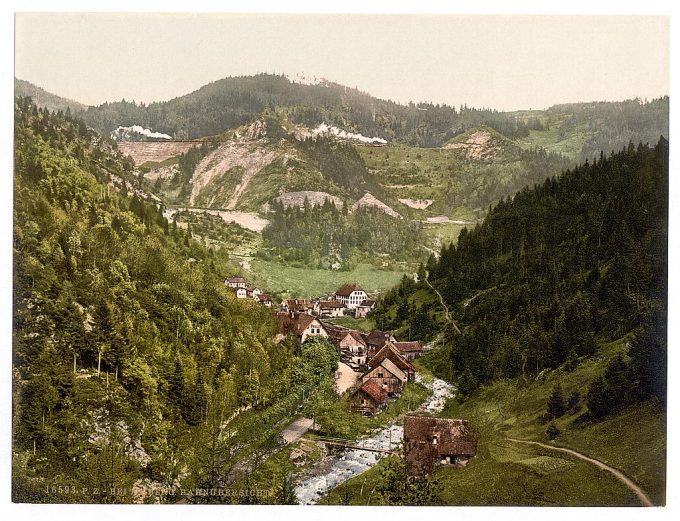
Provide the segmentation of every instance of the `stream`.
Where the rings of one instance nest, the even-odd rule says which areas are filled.
[[[344,482],[360,474],[374,466],[385,455],[358,449],[345,449],[332,457],[330,463],[327,458],[318,463],[319,473],[308,478],[297,485],[295,492],[300,504],[314,504],[324,495]],[[396,424],[401,420],[397,418],[384,428],[368,437],[357,440],[357,444],[364,447],[390,450],[395,449],[403,442],[403,426]],[[432,394],[425,403],[420,406],[417,411],[436,414],[443,410],[446,400],[453,395],[454,389],[452,385],[440,379],[435,379],[430,383],[423,383],[416,374],[416,380],[432,390]]]

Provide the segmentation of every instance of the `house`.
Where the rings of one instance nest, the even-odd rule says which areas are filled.
[[[247,298],[247,291],[245,287],[234,287],[232,289],[238,299],[243,299]]]
[[[363,301],[367,299],[367,293],[356,283],[348,283],[337,289],[334,295],[335,300],[342,302],[347,309],[356,309]]]
[[[342,317],[344,313],[344,305],[342,302],[334,300],[319,300],[317,307],[317,312],[319,316],[332,318],[337,317]]]
[[[367,416],[373,415],[381,410],[385,406],[387,399],[387,392],[376,382],[372,380],[368,380],[361,385],[350,397],[350,407],[353,412],[359,412]]]
[[[406,416],[404,420],[404,456],[406,464],[406,471],[409,476],[418,476],[430,473],[436,465],[449,465],[464,466],[475,455],[477,446],[477,438],[465,420],[415,416]]]
[[[340,351],[342,361],[357,365],[362,365],[366,363],[367,350],[365,342],[361,336],[357,331],[351,330],[345,328],[335,327],[329,324],[324,324],[329,334],[330,340],[337,346]]]
[[[422,355],[423,351],[423,347],[419,341],[410,341],[408,342],[391,342],[394,346],[401,355],[409,361],[411,361],[418,357]]]
[[[258,296],[262,293],[260,289],[256,287],[248,287],[250,288],[246,288],[247,292],[247,296],[252,299],[258,301]]]
[[[326,338],[329,336],[328,332],[321,322],[315,317],[309,314],[301,313],[279,312],[277,315],[279,338],[282,338],[289,334],[294,334],[300,343],[304,343],[310,336],[318,336]]]
[[[291,313],[303,313],[311,315],[314,307],[312,301],[308,299],[287,299],[282,302],[281,307],[282,311],[287,311]]]
[[[355,318],[365,318],[371,310],[372,311],[375,307],[375,301],[366,299],[359,304],[355,310]]]
[[[366,336],[365,340],[367,345],[369,358],[382,348],[387,342],[396,342],[396,338],[392,332],[385,332],[378,330],[373,330]]]
[[[396,366],[389,358],[384,358],[380,364],[368,370],[362,377],[362,381],[374,381],[380,385],[389,395],[401,394],[404,386],[408,380],[407,374]]]
[[[246,288],[247,284],[246,278],[242,277],[230,277],[226,279],[225,280],[224,284],[231,288]]]
[[[260,293],[258,296],[257,300],[262,304],[267,307],[271,307],[273,302],[272,303],[272,299],[270,295],[264,293]]]
[[[384,359],[388,358],[400,369],[407,375],[408,381],[413,381],[415,378],[415,368],[411,363],[398,353],[391,342],[387,342],[380,350],[371,357],[369,357],[367,364],[370,368],[374,368],[380,365]]]

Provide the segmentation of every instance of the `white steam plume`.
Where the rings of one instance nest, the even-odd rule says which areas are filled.
[[[139,125],[134,125],[127,127],[119,126],[116,130],[112,132],[112,137],[121,137],[128,136],[131,134],[137,134],[145,136],[150,138],[167,139],[172,139],[172,137],[166,134],[158,132],[154,132],[151,130],[143,127]]]
[[[365,143],[377,143],[386,144],[387,140],[377,137],[370,138],[358,133],[352,133],[338,128],[334,126],[330,126],[325,123],[322,123],[312,130],[313,135],[326,134],[331,134],[339,138],[356,140]]]

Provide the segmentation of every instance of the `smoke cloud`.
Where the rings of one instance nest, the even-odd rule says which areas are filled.
[[[386,144],[387,140],[377,137],[370,138],[358,133],[351,133],[333,126],[330,126],[325,123],[322,123],[312,130],[314,135],[325,134],[330,134],[343,139],[351,139],[365,143],[377,143]]]
[[[112,132],[112,137],[115,139],[125,138],[130,137],[134,134],[141,135],[149,138],[164,139],[172,139],[172,137],[166,134],[158,132],[154,132],[151,130],[143,127],[139,125],[133,125],[129,127],[120,126]]]

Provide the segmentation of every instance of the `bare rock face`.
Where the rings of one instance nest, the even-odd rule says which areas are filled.
[[[324,192],[316,191],[300,191],[298,192],[284,192],[275,198],[276,201],[283,204],[285,208],[292,207],[303,207],[306,199],[311,206],[323,205],[327,200],[333,203],[338,208],[342,208],[343,202],[340,198]]]
[[[494,144],[491,134],[485,130],[480,130],[470,135],[466,141],[458,143],[450,143],[443,146],[444,149],[460,149],[464,151],[467,158],[475,160],[492,159],[501,149],[499,146]]]
[[[403,218],[400,214],[368,192],[366,192],[363,197],[354,203],[351,208],[351,211],[354,211],[362,207],[368,206],[377,208],[381,210],[392,217],[401,219]]]
[[[418,209],[426,209],[434,203],[434,200],[430,199],[418,199],[416,200],[408,198],[402,198],[397,200],[401,203],[411,208]]]
[[[226,209],[234,209],[253,176],[281,155],[279,151],[257,146],[257,143],[247,143],[241,140],[224,142],[216,150],[205,157],[197,166],[192,179],[192,190],[190,202],[193,205],[201,192],[207,185],[216,180],[224,173],[236,167],[243,168],[242,178],[226,205]],[[250,135],[256,135],[258,131],[253,129]],[[213,202],[209,200],[207,206],[212,206]],[[254,123],[249,129],[253,128]]]
[[[258,120],[249,125],[244,134],[243,139],[250,141],[254,141],[262,138],[267,135],[267,127],[266,122]]]

